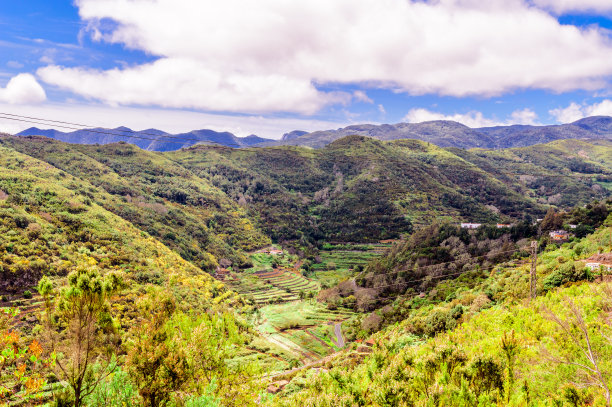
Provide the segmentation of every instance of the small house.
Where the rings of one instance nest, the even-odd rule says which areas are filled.
[[[577,227],[577,225],[575,224],[568,224],[567,226],[571,229],[576,229]]]
[[[496,226],[498,229],[510,228],[511,226],[511,224],[505,224],[497,223]]]
[[[279,255],[283,253],[283,251],[278,249],[270,249],[269,252],[270,255]]]
[[[466,229],[477,229],[483,225],[479,223],[461,223],[461,228]]]
[[[612,271],[612,253],[607,253],[603,254],[596,254],[585,260],[586,264],[584,265],[592,271],[599,271],[601,270],[609,272]]]
[[[556,242],[569,240],[570,236],[568,232],[564,230],[557,230],[556,231],[552,231],[548,234],[553,241],[557,241]]]

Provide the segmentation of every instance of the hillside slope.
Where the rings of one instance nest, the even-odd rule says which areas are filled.
[[[48,164],[4,147],[0,147],[0,271],[2,275],[0,290],[2,294],[15,294],[19,296],[26,290],[32,290],[42,275],[50,275],[60,282],[70,271],[94,266],[103,273],[116,271],[124,275],[131,292],[137,292],[139,286],[150,284],[166,287],[180,297],[189,298],[193,307],[207,307],[218,301],[232,294],[207,274],[149,235],[118,216],[104,209],[104,205],[113,198],[97,187]]]
[[[418,140],[400,140],[385,142],[362,136],[349,136],[316,150],[299,147],[283,147],[240,149],[200,145],[167,153],[148,152],[125,143],[98,146],[67,144],[40,137],[1,137],[0,143],[44,161],[101,188],[113,198],[103,206],[156,237],[201,268],[212,271],[223,257],[240,266],[247,260],[241,253],[269,244],[269,237],[276,241],[292,240],[308,244],[323,240],[364,242],[398,237],[420,226],[439,220],[489,223],[518,221],[526,216],[543,217],[549,205],[568,207],[609,196],[612,170],[609,159],[612,149],[611,143],[562,142],[503,151],[446,149]]]
[[[525,262],[498,264],[494,271],[474,271],[472,275],[443,283],[423,296],[398,297],[392,306],[405,312],[402,319],[372,337],[373,347],[355,345],[325,361],[321,370],[306,370],[285,376],[292,381],[270,404],[286,406],[308,403],[313,406],[334,405],[339,402],[348,405],[428,405],[433,399],[438,406],[504,405],[508,406],[609,405],[608,387],[612,378],[612,322],[612,284],[586,271],[583,260],[599,251],[605,251],[609,257],[612,216],[593,235],[561,245],[549,245],[542,249],[537,266],[537,299],[529,300],[529,263]],[[373,315],[384,319],[390,310],[384,308]]]
[[[511,150],[506,151],[443,149],[422,141],[406,140],[383,142],[362,136],[350,136],[336,141],[323,148],[315,150],[297,147],[280,147],[237,150],[207,146],[197,146],[167,154],[174,160],[214,184],[243,205],[267,232],[275,239],[300,239],[299,229],[306,237],[358,241],[396,237],[415,226],[429,224],[436,219],[488,222],[518,220],[526,214],[541,218],[549,204],[570,206],[609,196],[610,165],[605,156],[612,150],[611,143],[584,144],[586,150],[599,151],[601,158],[588,158],[578,151],[563,150],[563,146],[532,146],[519,151]],[[532,162],[504,159],[499,157],[519,154],[530,155]],[[567,141],[566,146],[575,145]]]
[[[255,228],[239,206],[206,180],[196,177],[189,171],[159,154],[142,150],[132,145],[124,143],[96,146],[69,144],[43,138],[10,137],[1,139],[1,143],[37,158],[65,171],[75,177],[91,183],[103,191],[108,198],[99,204],[106,209],[118,215],[157,238],[182,256],[204,270],[213,271],[221,259],[228,259],[239,265],[247,261],[242,250],[250,250],[267,245],[270,240]],[[95,193],[90,193],[90,199],[97,201],[100,197]]]

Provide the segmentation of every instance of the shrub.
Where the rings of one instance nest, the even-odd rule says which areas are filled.
[[[371,313],[370,315],[365,318],[364,319],[362,323],[362,329],[367,332],[370,333],[378,331],[380,329],[382,322],[382,317],[375,313]]]
[[[185,401],[184,407],[218,407],[222,405],[220,399],[214,396],[215,382],[213,380],[206,389],[205,393],[199,396],[195,397],[189,399]]]
[[[543,289],[547,291],[553,288],[558,287],[569,282],[574,282],[584,280],[592,280],[592,275],[588,268],[579,267],[577,268],[573,262],[568,262],[563,264],[556,270],[544,279],[543,285]]]
[[[112,376],[103,381],[92,395],[88,401],[88,405],[91,407],[119,407],[137,405],[138,403],[138,397],[137,392],[134,386],[130,381],[127,373],[120,369],[118,369]]]
[[[24,291],[23,296],[23,297],[27,299],[31,299],[32,298],[32,294],[31,291],[28,290]]]

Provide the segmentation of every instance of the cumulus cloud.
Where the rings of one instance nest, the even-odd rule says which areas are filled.
[[[492,118],[486,118],[481,111],[473,111],[463,114],[446,115],[442,113],[432,111],[422,108],[416,108],[410,110],[406,116],[401,120],[412,123],[417,123],[426,121],[443,120],[455,121],[463,124],[471,128],[488,127],[517,124],[537,124],[537,114],[530,109],[526,109],[514,111],[506,121],[502,121]]]
[[[534,0],[534,4],[545,9],[550,10],[558,14],[561,14],[569,12],[612,12],[612,3],[608,0]]]
[[[560,92],[578,89],[596,90],[603,87],[612,73],[612,43],[604,32],[595,28],[581,29],[559,23],[556,18],[525,0],[440,0],[431,2],[400,0],[312,0],[308,1],[246,0],[77,0],[80,16],[85,22],[93,39],[122,45],[159,57],[156,61],[138,66],[93,70],[77,67],[47,66],[37,72],[44,81],[90,98],[116,104],[153,105],[223,111],[256,112],[286,111],[310,114],[329,104],[348,103],[351,94],[323,92],[317,84],[359,84],[364,88],[387,88],[415,95],[423,94],[492,96],[516,89],[543,89]]]
[[[46,100],[46,94],[44,90],[34,77],[33,75],[23,73],[12,77],[4,88],[0,88],[0,103],[19,104],[26,104],[39,103]]]
[[[580,104],[573,102],[565,108],[559,108],[548,111],[560,123],[570,123],[589,116],[612,116],[612,100],[607,99],[598,103],[590,104],[592,105],[584,104],[580,105]]]
[[[112,105],[123,104],[155,105],[172,108],[199,108],[218,111],[245,111],[256,112],[285,111],[312,114],[327,104],[347,104],[351,99],[351,94],[340,92],[321,93],[310,82],[275,73],[254,75],[245,75],[238,73],[223,73],[194,60],[171,58],[164,58],[151,63],[128,69],[117,69],[101,71],[78,68],[64,68],[52,65],[41,69],[37,72],[44,81],[72,91],[88,98],[102,100]]]

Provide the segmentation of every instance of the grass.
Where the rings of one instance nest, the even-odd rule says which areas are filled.
[[[283,304],[278,304],[262,307],[259,311],[261,316],[262,322],[258,327],[261,331],[271,333],[282,330],[317,326],[332,321],[344,320],[354,313],[350,312],[352,311],[340,309],[332,311],[327,309],[324,305],[313,300],[294,302]]]
[[[376,243],[374,244],[352,244],[334,245],[328,244],[324,245],[319,255],[320,261],[312,265],[313,272],[312,277],[326,287],[333,286],[345,279],[353,276],[355,268],[359,266],[363,267],[369,262],[381,256],[393,243]]]
[[[345,320],[354,314],[350,311],[341,309],[333,311],[327,309],[324,305],[313,300],[306,300],[265,306],[260,308],[252,322],[268,341],[272,345],[282,344],[285,351],[304,362],[315,361],[338,350],[330,338],[335,338],[333,331],[333,324],[329,326],[330,322]]]

